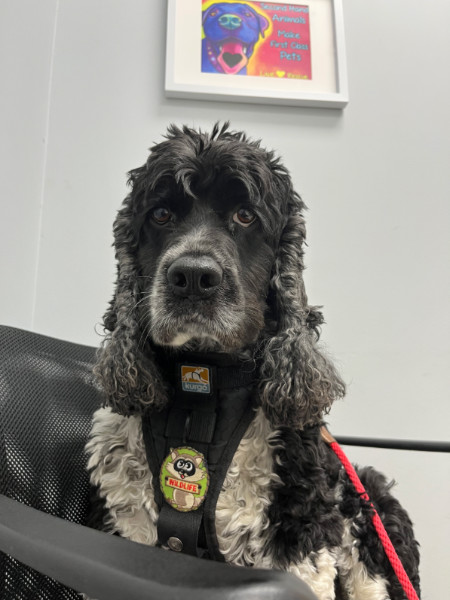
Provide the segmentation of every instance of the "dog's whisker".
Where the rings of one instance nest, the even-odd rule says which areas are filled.
[[[132,318],[136,314],[137,310],[136,310],[142,303],[150,298],[150,296],[149,292],[145,292],[141,294],[144,296],[143,297],[130,306],[127,311],[127,318]],[[138,324],[140,324],[140,322],[143,316],[145,317],[145,315],[141,315],[138,320]]]
[[[142,330],[142,332],[138,342],[138,347],[141,348],[145,347],[147,340],[151,338],[151,324],[147,321]]]

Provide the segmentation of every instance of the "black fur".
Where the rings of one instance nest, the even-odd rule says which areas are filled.
[[[369,503],[357,493],[336,456],[321,440],[319,427],[315,426],[299,432],[287,427],[280,430],[275,451],[276,472],[284,484],[274,490],[274,500],[269,511],[273,534],[268,551],[282,569],[299,556],[313,555],[323,548],[334,548],[339,546],[343,531],[343,518],[352,521],[352,535],[358,548],[360,557],[371,576],[379,575],[387,579],[390,598],[400,600],[406,597],[392,568],[372,523],[372,510]],[[419,560],[418,544],[414,537],[412,523],[407,513],[390,492],[394,482],[388,482],[384,476],[371,467],[356,468],[357,473],[379,515],[416,592],[420,595]],[[336,488],[341,488],[342,501],[336,502]],[[341,589],[336,598],[346,598]]]
[[[270,551],[281,568],[285,568],[299,556],[303,558],[324,548],[338,547],[343,533],[342,518],[336,505],[335,488],[339,478],[339,467],[337,461],[323,443],[320,437],[319,427],[315,426],[299,431],[286,426],[280,429],[278,444],[274,452],[275,470],[283,484],[274,490],[274,500],[269,510],[273,533]]]

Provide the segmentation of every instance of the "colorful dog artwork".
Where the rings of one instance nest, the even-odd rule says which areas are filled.
[[[309,20],[309,7],[297,5],[260,2],[242,2],[203,0],[202,7],[202,50],[201,69],[203,73],[219,73],[228,75],[255,76],[304,79],[312,79]]]
[[[253,53],[255,45],[261,37],[264,38],[264,32],[269,26],[269,21],[245,3],[215,3],[203,12],[203,28],[205,36],[202,43],[202,72],[216,72],[228,74],[247,75],[247,65]]]

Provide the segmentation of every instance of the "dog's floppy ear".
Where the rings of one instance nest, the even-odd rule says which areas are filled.
[[[282,232],[271,279],[269,296],[277,330],[273,336],[269,336],[265,339],[261,367],[261,401],[267,417],[276,426],[287,424],[299,428],[318,423],[336,398],[344,396],[345,386],[331,362],[318,348],[319,326],[324,320],[318,308],[308,306],[302,273],[303,269],[303,245],[305,237],[305,226],[302,211],[305,207],[299,196],[292,189],[292,185],[285,180],[284,186],[288,185],[288,214],[287,221]]]
[[[268,19],[259,13],[250,8],[251,11],[255,13],[255,15],[258,21],[261,36],[264,40],[265,36],[265,32],[269,27],[269,23]]]
[[[136,259],[138,240],[134,225],[136,218],[136,203],[138,195],[142,194],[143,180],[145,176],[145,167],[130,172],[130,181],[133,186],[131,194],[126,198],[114,224],[114,245],[118,264],[117,273],[116,289],[108,310],[104,316],[105,338],[99,351],[94,371],[106,396],[105,403],[116,412],[125,415],[141,412],[148,406],[162,407],[166,401],[165,389],[158,370],[152,359],[152,352],[146,345],[146,341],[139,326],[138,304],[141,299]]]

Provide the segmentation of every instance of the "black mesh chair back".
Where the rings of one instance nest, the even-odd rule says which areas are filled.
[[[93,384],[91,371],[96,349],[5,326],[0,326],[0,493],[39,510],[78,524],[86,524],[89,505],[89,485],[84,448],[89,432],[92,415],[101,403],[99,393]],[[0,599],[5,600],[72,600],[81,598],[77,593],[42,575],[0,552]]]

